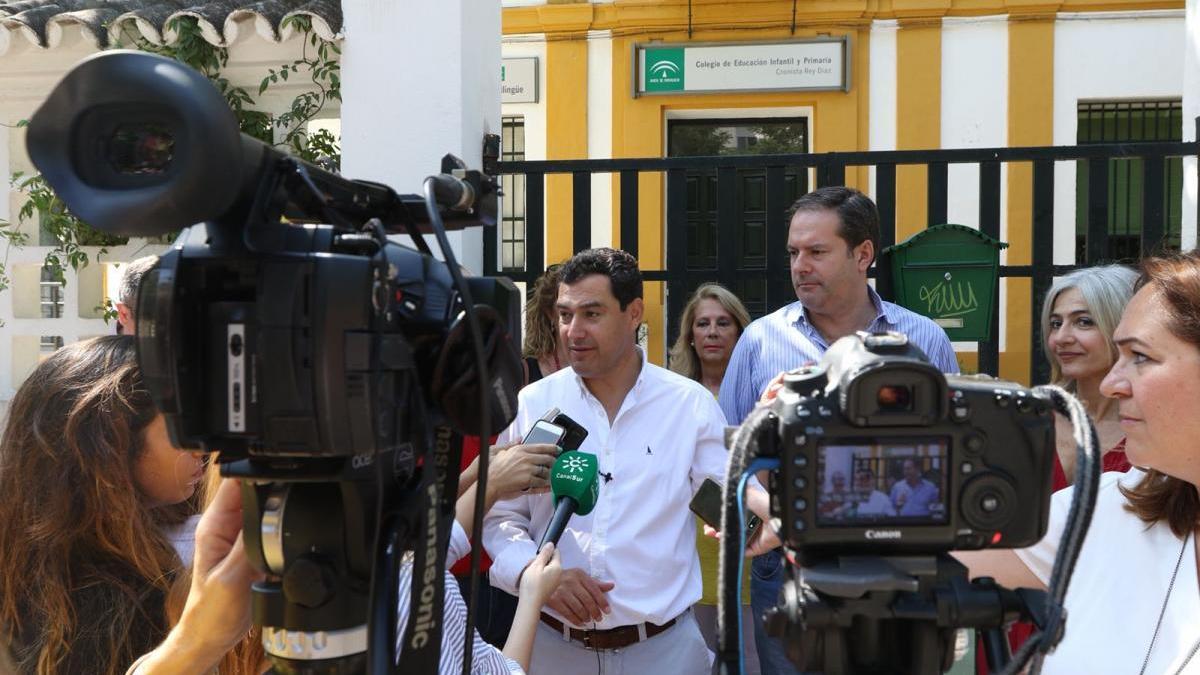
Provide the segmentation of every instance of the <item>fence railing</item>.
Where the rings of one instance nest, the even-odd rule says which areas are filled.
[[[836,152],[815,154],[588,160],[501,162],[501,174],[524,174],[524,269],[499,269],[497,231],[490,227],[484,234],[485,274],[503,274],[518,281],[531,282],[544,271],[546,177],[558,174],[571,175],[572,251],[591,247],[592,175],[618,174],[619,198],[616,214],[620,246],[637,257],[640,210],[639,176],[648,172],[665,175],[664,217],[665,269],[643,269],[645,280],[666,282],[668,336],[672,337],[692,282],[702,275],[730,287],[747,276],[766,280],[766,306],[768,313],[796,299],[789,286],[786,255],[767,255],[762,268],[738,268],[733,251],[737,171],[747,169],[766,171],[766,245],[782,252],[787,238],[785,172],[793,167],[812,171],[817,186],[844,185],[848,168],[874,167],[873,195],[881,218],[881,248],[896,243],[897,169],[908,165],[926,168],[926,226],[947,222],[950,165],[978,165],[977,227],[992,238],[1001,239],[1001,165],[1031,163],[1031,264],[1000,265],[999,277],[1031,279],[1031,343],[1030,382],[1045,382],[1047,375],[1036,312],[1054,277],[1079,267],[1105,262],[1109,246],[1109,169],[1111,160],[1141,159],[1141,255],[1160,249],[1167,230],[1165,160],[1200,155],[1200,142],[1151,142],[1067,146],[905,151]],[[1087,162],[1086,246],[1084,259],[1069,265],[1054,265],[1055,162]],[[688,270],[687,178],[689,171],[715,172],[717,189],[717,247],[720,252],[715,270]],[[993,303],[992,336],[978,344],[978,371],[996,375],[999,369],[999,302]],[[886,255],[870,272],[882,297],[892,299],[890,260]],[[1010,191],[1015,176],[1009,171]],[[1077,228],[1075,222],[1058,226]]]

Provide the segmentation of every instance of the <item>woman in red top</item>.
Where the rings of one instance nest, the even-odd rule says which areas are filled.
[[[1132,293],[1136,272],[1121,265],[1106,265],[1077,270],[1055,280],[1043,303],[1041,323],[1045,352],[1051,368],[1050,382],[1071,391],[1084,405],[1096,428],[1099,445],[1103,452],[1103,471],[1127,471],[1130,467],[1124,453],[1124,442],[1114,402],[1100,394],[1100,383],[1116,360],[1117,350],[1112,338],[1113,332]],[[1053,488],[1056,492],[1072,482],[1076,453],[1069,423],[1059,416],[1056,429],[1057,459],[1054,469]]]

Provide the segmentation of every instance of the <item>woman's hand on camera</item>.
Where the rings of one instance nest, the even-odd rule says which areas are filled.
[[[488,473],[488,488],[489,498],[496,500],[508,499],[523,494],[537,494],[549,491],[549,482],[550,472],[559,451],[556,446],[548,444],[520,444],[505,448],[492,455]]]

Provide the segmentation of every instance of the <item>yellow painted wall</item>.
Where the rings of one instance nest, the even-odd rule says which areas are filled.
[[[941,19],[902,20],[896,38],[896,118],[896,141],[898,150],[936,149],[940,147],[941,129]],[[927,179],[925,166],[898,166],[896,174],[896,241],[902,241],[927,227]]]
[[[582,159],[588,157],[587,132],[587,99],[588,63],[587,44],[583,35],[577,35],[548,42],[546,46],[546,81],[544,90],[546,109],[546,158],[550,160],[559,159]],[[573,255],[572,203],[572,178],[569,174],[549,175],[546,182],[546,263],[559,262]]]
[[[1012,17],[1009,24],[1008,146],[1037,146],[1053,144],[1054,22],[1052,16]],[[1000,377],[1028,383],[1031,355],[1030,333],[1035,310],[1031,297],[1030,279],[1007,279],[1006,350],[1000,354]],[[1008,240],[1007,265],[1031,265],[1032,233],[1032,165],[1028,163],[1008,163],[1007,200]]]
[[[869,149],[869,26],[874,19],[897,19],[897,147],[904,150],[940,148],[941,66],[941,18],[951,16],[1009,15],[1008,146],[1050,145],[1052,141],[1053,13],[1184,8],[1184,0],[807,0],[801,4],[786,0],[619,0],[604,4],[574,3],[503,9],[504,34],[543,34],[547,41],[547,158],[587,158],[587,31],[607,31],[612,38],[612,157],[662,157],[665,153],[665,121],[670,111],[727,108],[811,107],[810,134],[814,153]],[[679,42],[763,41],[822,35],[851,37],[851,90],[847,92],[688,95],[631,97],[633,44],[648,41]],[[1006,349],[1000,356],[1000,376],[1026,382],[1031,354],[1029,338],[1034,309],[1028,280],[1007,280]],[[1008,263],[1018,265],[1031,262],[1031,166],[1011,163],[1008,169],[1007,214]],[[644,173],[639,180],[639,256],[644,269],[664,268],[664,176]],[[921,230],[927,223],[925,168],[899,168],[897,172],[897,240]],[[547,187],[548,258],[552,261],[571,254],[571,178],[552,178]],[[652,360],[663,363],[664,289],[660,283],[648,283],[645,288]],[[868,169],[848,169],[846,182],[862,189],[868,186]],[[960,353],[959,362],[966,372],[977,369],[977,353]],[[613,214],[619,214],[620,183],[613,177]],[[620,245],[619,224],[614,216],[613,241]]]

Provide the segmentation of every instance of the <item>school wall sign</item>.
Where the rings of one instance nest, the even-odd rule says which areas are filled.
[[[634,45],[634,96],[661,94],[769,91],[848,91],[850,79],[849,46],[847,37],[779,42],[747,43],[697,43],[679,44],[647,43]]]

